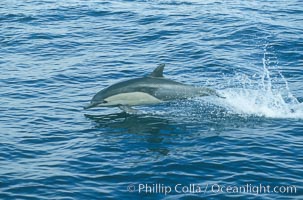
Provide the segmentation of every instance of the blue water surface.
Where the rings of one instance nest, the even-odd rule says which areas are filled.
[[[230,198],[251,199],[303,199],[303,83],[303,3],[299,0],[220,1],[210,0],[133,0],[98,1],[72,0],[64,1],[42,0],[1,0],[0,5],[0,153],[0,199],[175,199],[226,199]],[[211,87],[227,98],[208,97],[169,102],[159,105],[138,107],[142,114],[129,114],[121,112],[118,108],[103,108],[87,111],[82,109],[96,92],[118,81],[147,75],[160,63],[167,63],[164,74],[167,78],[192,85]],[[271,190],[266,190],[260,186],[269,186]]]

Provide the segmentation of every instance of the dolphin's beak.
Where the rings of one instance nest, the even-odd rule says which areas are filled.
[[[99,104],[97,103],[91,103],[83,108],[85,109],[83,110],[86,110],[97,106]]]
[[[100,101],[91,101],[89,105],[85,106],[84,109],[85,110],[96,107],[106,106],[104,104],[108,103],[106,102],[108,101],[102,100]]]

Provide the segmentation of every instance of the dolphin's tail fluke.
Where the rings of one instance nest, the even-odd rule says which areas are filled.
[[[223,96],[216,91],[215,92],[213,95],[220,98],[226,99],[227,98]]]
[[[227,98],[217,93],[216,96],[223,99],[225,99]]]
[[[199,88],[199,92],[201,95],[202,96],[211,96],[209,95],[215,96],[221,98],[225,98],[223,99],[227,98],[219,94],[216,90],[208,88]]]

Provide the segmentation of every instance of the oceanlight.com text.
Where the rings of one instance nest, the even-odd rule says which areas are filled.
[[[214,184],[180,184],[170,185],[158,183],[156,184],[138,183],[140,184],[131,184],[127,186],[127,191],[142,194],[163,194],[165,195],[182,193],[185,194],[187,193],[192,194],[224,193],[241,194],[239,193],[246,194],[244,193],[251,194],[268,194],[272,193],[279,194],[297,194],[297,187],[293,185],[275,185],[277,186],[258,184],[247,184],[239,186],[234,185]]]

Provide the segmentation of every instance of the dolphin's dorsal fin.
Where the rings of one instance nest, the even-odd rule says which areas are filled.
[[[158,77],[162,78],[163,76],[163,72],[165,65],[166,64],[159,64],[149,76],[152,77]]]

